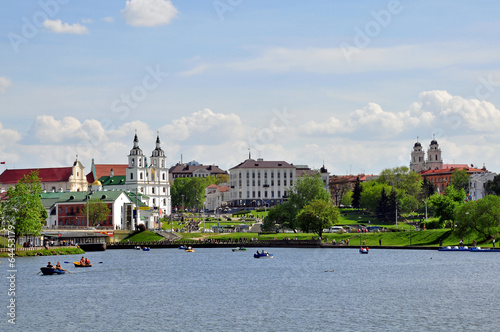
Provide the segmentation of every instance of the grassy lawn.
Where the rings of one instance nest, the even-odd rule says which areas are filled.
[[[149,231],[145,231],[143,232],[137,233],[122,240],[121,242],[127,242],[128,239],[130,242],[155,241],[159,241],[164,239],[163,237],[153,232]]]

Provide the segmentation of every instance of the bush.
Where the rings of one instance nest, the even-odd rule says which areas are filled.
[[[420,227],[424,227],[422,225],[425,225],[425,228],[428,229],[443,229],[445,226],[445,222],[438,220],[431,220],[433,221],[422,222]],[[450,224],[449,223],[451,229],[451,222]]]
[[[141,224],[138,225],[138,231],[141,232],[145,231],[146,229],[145,225],[141,223]]]

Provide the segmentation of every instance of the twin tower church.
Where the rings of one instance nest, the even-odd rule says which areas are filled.
[[[419,172],[427,170],[437,170],[443,168],[443,161],[441,155],[441,150],[438,143],[435,139],[432,140],[427,151],[427,160],[425,157],[425,153],[420,142],[417,141],[414,145],[413,150],[411,153],[410,170],[418,173]]]
[[[166,157],[161,145],[159,134],[157,136],[155,149],[153,150],[149,159],[145,156],[142,150],[139,146],[139,140],[136,132],[134,137],[133,146],[128,156],[128,165],[113,165],[107,176],[99,176],[97,168],[104,165],[92,165],[92,172],[96,174],[95,179],[99,179],[101,185],[107,190],[117,190],[130,191],[138,194],[143,202],[157,210],[159,217],[171,214],[171,200],[169,178],[169,169],[167,166]]]

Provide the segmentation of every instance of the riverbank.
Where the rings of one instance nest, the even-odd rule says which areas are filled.
[[[14,255],[17,257],[40,256],[68,255],[83,254],[86,252],[78,247],[49,247],[49,249],[44,249],[41,246],[40,249],[36,248],[32,249],[33,248],[16,248]],[[9,257],[10,253],[9,251],[5,251],[5,247],[0,253],[0,257]]]

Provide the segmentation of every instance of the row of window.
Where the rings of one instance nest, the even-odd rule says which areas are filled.
[[[251,176],[252,179],[255,179],[257,174],[257,178],[260,179],[261,177],[261,171],[252,171]],[[263,172],[263,176],[266,180],[268,177],[268,173],[269,172],[265,171]],[[279,178],[281,177],[281,171],[277,170],[279,171],[276,171],[276,177]],[[250,177],[250,171],[246,170],[246,178],[249,179]],[[274,178],[275,171],[270,171],[270,178]],[[287,172],[283,170],[283,178],[287,178]],[[293,179],[293,171],[289,171],[289,177]],[[241,180],[242,176],[242,172],[239,173],[239,177]]]
[[[143,158],[139,158],[138,161],[139,161],[138,164],[139,167],[142,167],[143,163],[142,164]],[[131,166],[135,166],[135,158],[132,158],[131,161]],[[165,166],[165,162],[162,158],[161,163],[161,168],[164,168]],[[153,165],[156,166],[157,166],[157,159],[153,160]],[[144,166],[146,166],[146,162],[144,160]]]
[[[87,224],[86,219],[82,218],[72,218],[66,219],[60,218],[58,221],[58,225],[61,226],[87,226]],[[100,220],[100,225],[112,225],[112,218],[110,217],[111,218],[101,221]]]
[[[160,180],[165,181],[166,179],[166,173],[161,173],[162,177],[162,179]],[[139,172],[139,180],[143,180],[143,172]],[[134,173],[130,173],[130,180],[134,180]],[[153,174],[152,172],[151,179],[151,180],[155,180],[154,172]],[[147,177],[147,172],[146,175]]]
[[[261,198],[261,191],[252,191],[250,197],[250,191],[247,191],[246,194],[246,198]],[[274,198],[275,196],[275,192],[274,191],[270,191],[270,196],[268,196],[268,191],[264,191],[264,197],[262,198]],[[281,191],[279,190],[277,191],[277,195],[276,197],[281,198]],[[239,195],[238,199],[239,198],[242,199],[242,193],[240,190]],[[257,197],[256,195],[257,192]]]
[[[263,183],[264,187],[270,186],[275,186],[275,182],[273,178],[272,180],[271,178],[270,183],[266,180]],[[257,182],[257,186],[261,187],[261,181],[260,179],[258,180],[252,180],[251,185],[255,187]],[[246,181],[246,186],[249,187],[250,185],[250,181],[248,178]],[[278,185],[276,186],[281,186],[281,181],[279,178],[276,183]],[[283,186],[287,186],[287,179],[283,180]],[[240,181],[238,183],[241,188],[242,185],[242,180],[238,180]],[[290,180],[290,186],[293,186],[293,180]]]

